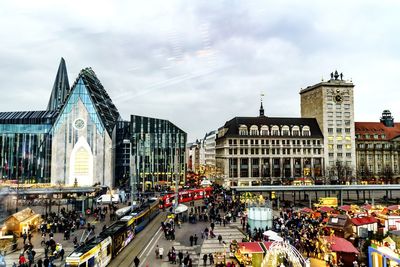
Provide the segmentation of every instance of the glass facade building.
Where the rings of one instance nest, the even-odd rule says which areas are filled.
[[[174,185],[176,181],[175,177],[178,175],[180,184],[184,184],[185,172],[185,146],[187,139],[187,134],[182,130],[167,120],[134,115],[131,115],[131,122],[119,122],[117,134],[117,156],[118,158],[116,168],[116,179],[120,178],[121,184],[126,183],[131,177],[138,190],[151,190],[157,185]]]
[[[184,178],[186,133],[167,120],[132,115],[129,121],[123,121],[116,107],[94,72],[91,68],[86,68],[81,71],[70,89],[65,62],[62,58],[60,64],[47,107],[46,111],[6,112],[0,112],[0,176],[1,182],[35,183],[46,183],[71,185],[75,184],[86,185],[100,184],[112,187],[120,185],[128,185],[133,181],[135,187],[142,189],[152,188],[158,183],[171,184],[174,170],[175,162],[179,162],[177,167],[182,183]]]

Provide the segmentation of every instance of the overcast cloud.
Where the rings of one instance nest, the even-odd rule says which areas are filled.
[[[188,133],[189,141],[203,137],[206,132],[216,129],[235,116],[256,116],[258,112],[261,91],[265,94],[264,105],[268,116],[300,116],[300,89],[329,78],[329,73],[336,69],[355,84],[355,121],[378,121],[383,109],[391,109],[396,121],[400,121],[400,90],[396,86],[400,68],[400,40],[399,27],[400,1],[227,1],[112,1],[1,1],[0,6],[0,111],[41,110],[46,108],[60,59],[65,57],[71,86],[82,68],[90,66],[96,73],[125,120],[132,114],[168,119]]]

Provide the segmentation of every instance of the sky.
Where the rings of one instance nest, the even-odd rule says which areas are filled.
[[[188,133],[188,141],[203,138],[207,132],[217,129],[236,116],[258,116],[262,93],[266,116],[300,117],[300,89],[330,78],[330,73],[337,70],[355,84],[355,121],[378,121],[384,108],[391,110],[396,122],[400,120],[400,91],[397,87],[397,80],[400,69],[400,1],[347,1],[238,1],[232,0],[194,1],[89,1],[43,1],[6,1],[0,3],[0,111],[44,110],[47,106],[60,58],[65,58],[71,86],[82,68],[92,67],[124,119],[128,120],[131,114],[167,119]]]

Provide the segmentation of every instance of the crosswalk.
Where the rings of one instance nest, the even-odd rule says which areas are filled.
[[[18,267],[19,257],[19,253],[14,252],[14,253],[7,254],[5,257],[6,266],[13,266],[13,263],[16,263]],[[65,251],[64,255],[64,259],[62,260],[59,258],[54,261],[57,267],[58,266],[64,266],[65,258],[67,256],[73,252],[74,248],[72,247],[63,247],[64,251]],[[44,248],[34,248],[36,254],[34,259],[36,263],[40,259],[40,257],[43,261],[45,256],[44,252]],[[27,256],[25,252],[25,256],[27,259]],[[19,251],[22,253],[23,251],[24,250]]]
[[[246,236],[239,230],[241,226],[239,221],[225,226],[215,225],[214,232],[217,237],[213,238],[209,238],[203,241],[200,254],[198,266],[204,266],[203,261],[203,255],[206,254],[219,252],[223,253],[226,252],[226,255],[229,255],[230,250],[229,246],[232,240],[237,240],[239,243]],[[224,245],[222,241],[221,245],[217,239],[218,235],[222,235],[222,239],[225,243]],[[207,259],[207,266],[211,266],[209,263],[209,259]]]
[[[175,249],[178,256],[178,254],[181,250],[185,258],[188,253],[191,260],[192,258],[192,262],[193,266],[197,266],[199,262],[199,256],[196,252],[196,250],[198,250],[200,246],[199,245],[193,246],[187,246],[183,245],[179,242],[175,241],[173,241],[171,245],[171,247],[172,245]],[[165,254],[166,257],[163,259],[168,261],[168,251],[166,251]],[[179,264],[179,260],[177,255],[177,264],[178,262]],[[168,266],[170,265],[166,265],[164,266]]]

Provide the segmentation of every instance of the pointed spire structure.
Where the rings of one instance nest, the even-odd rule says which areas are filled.
[[[260,115],[258,116],[262,117],[260,116],[265,116],[264,113],[263,103],[262,100],[263,102],[262,96],[263,98],[264,94],[261,94],[261,102],[260,111],[259,109]]]
[[[61,58],[61,59],[52,91],[48,104],[47,109],[49,111],[59,110],[62,106],[66,99],[70,91],[70,88],[68,79],[67,70],[64,58]]]

